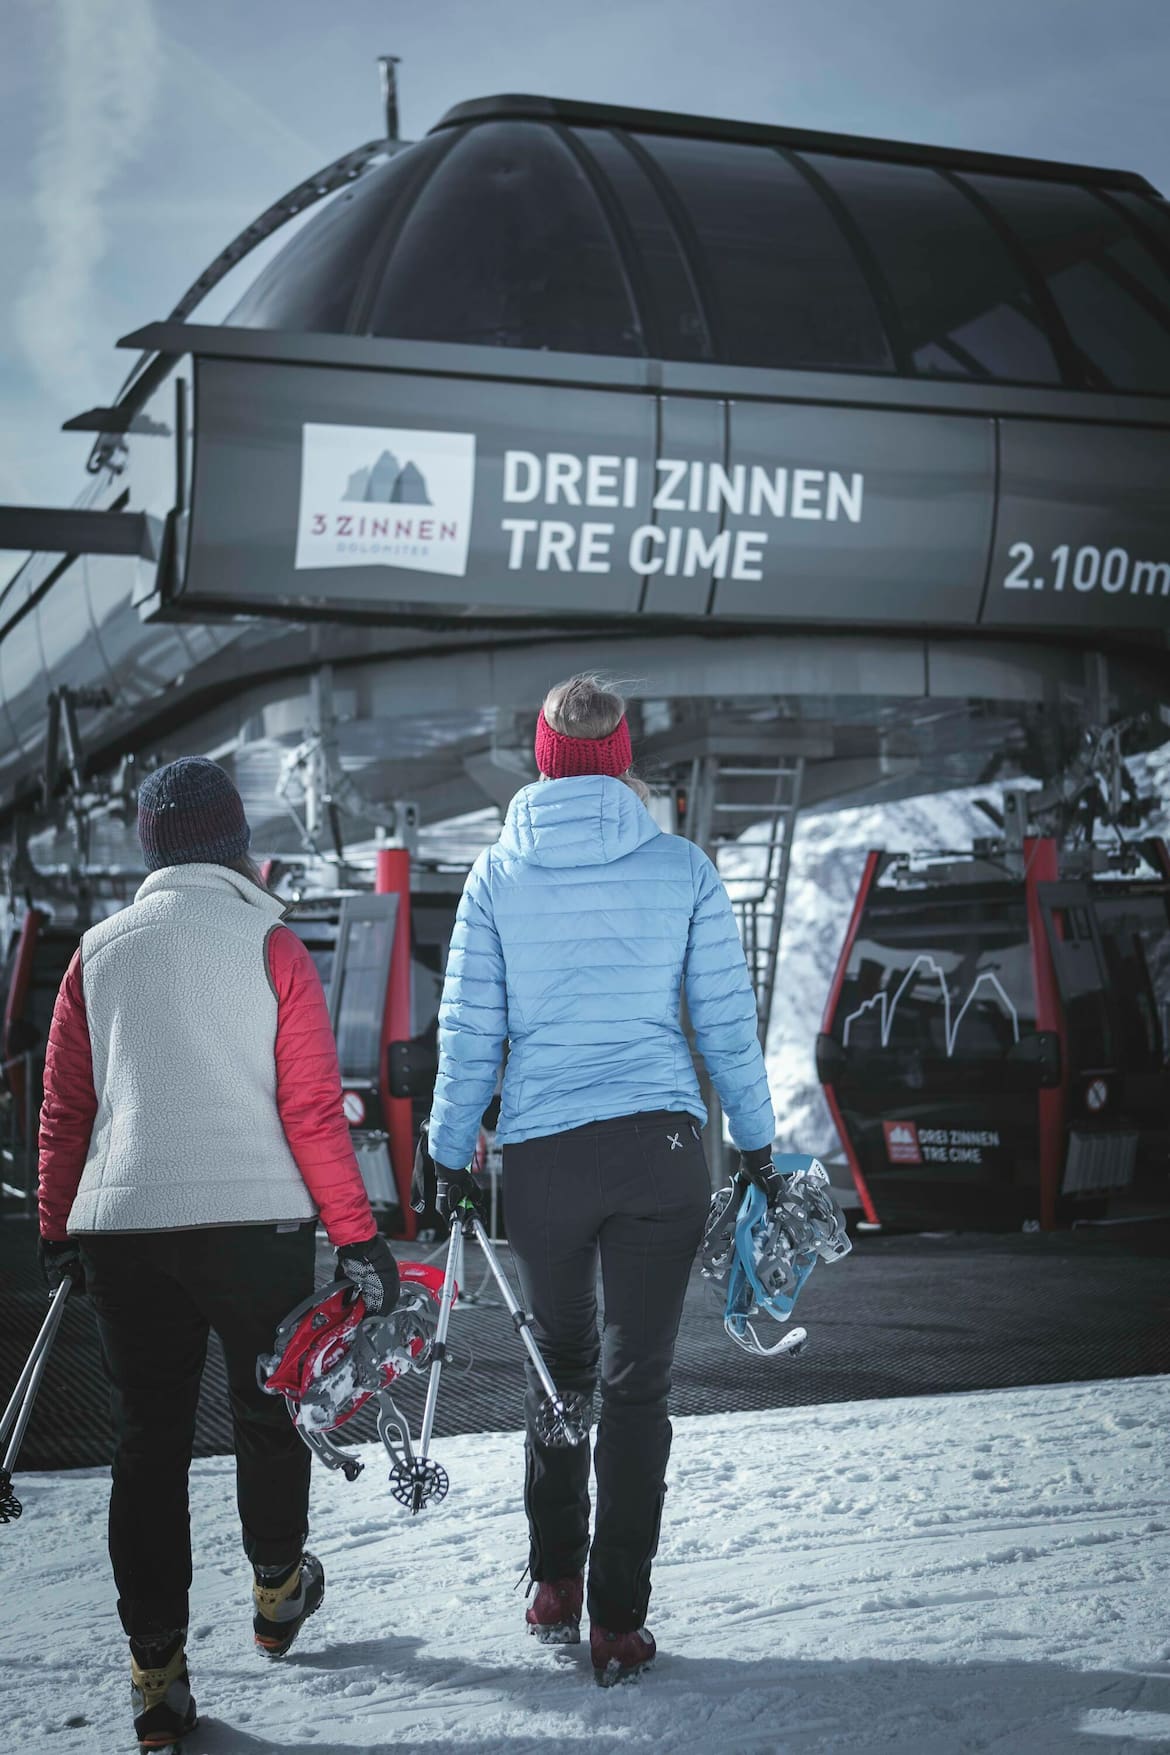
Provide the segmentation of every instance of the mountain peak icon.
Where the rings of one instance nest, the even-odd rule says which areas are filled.
[[[370,471],[363,498],[367,501],[389,502],[395,497],[394,491],[400,472],[400,464],[394,454],[388,450],[383,450]]]
[[[403,466],[392,451],[384,449],[372,465],[359,468],[349,475],[341,500],[346,501],[432,505],[424,475],[414,463],[408,462]]]
[[[393,502],[426,505],[431,504],[425,479],[415,464],[407,463],[398,474],[390,498]]]

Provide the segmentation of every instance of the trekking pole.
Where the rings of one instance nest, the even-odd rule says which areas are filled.
[[[504,1272],[495,1249],[480,1219],[472,1209],[469,1216],[469,1228],[479,1244],[509,1312],[514,1326],[525,1348],[545,1392],[545,1399],[538,1414],[537,1431],[543,1441],[556,1447],[570,1447],[584,1441],[588,1434],[589,1410],[582,1396],[571,1393],[561,1395],[531,1332],[531,1318],[518,1301]]]
[[[12,1489],[12,1476],[48,1359],[72,1284],[66,1277],[55,1290],[46,1316],[0,1423],[0,1443],[12,1434],[0,1473],[0,1525],[16,1521],[22,1514],[23,1506]]]
[[[395,1496],[416,1515],[428,1502],[441,1500],[448,1490],[449,1480],[445,1470],[429,1459],[429,1447],[432,1435],[443,1365],[447,1354],[446,1340],[463,1257],[464,1223],[461,1213],[452,1219],[447,1261],[434,1339],[431,1345],[427,1391],[417,1451],[405,1467],[397,1466],[391,1471],[390,1479]]]

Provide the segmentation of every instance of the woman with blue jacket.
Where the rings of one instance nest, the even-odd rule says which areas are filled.
[[[690,1270],[703,1232],[712,1191],[699,1133],[706,1117],[679,1006],[683,993],[697,1046],[718,1091],[747,1171],[759,1176],[772,1157],[773,1113],[757,1028],[755,1000],[729,901],[712,863],[694,843],[659,830],[645,805],[646,789],[630,774],[630,741],[623,698],[580,676],[551,690],[538,720],[535,749],[542,779],[514,797],[498,842],[479,857],[469,875],[453,933],[439,1019],[440,1061],[429,1133],[441,1214],[447,1217],[470,1183],[467,1171],[507,1043],[499,1126],[509,1238],[535,1333],[559,1389],[592,1400],[600,1364],[601,1409],[595,1445],[597,1500],[593,1544],[589,1547],[589,1447],[552,1448],[538,1434],[539,1383],[529,1381],[525,1496],[536,1597],[527,1611],[528,1628],[545,1642],[577,1642],[588,1554],[591,1657],[599,1681],[612,1682],[647,1666],[656,1650],[645,1624],[671,1438],[667,1407],[674,1347]],[[604,1335],[597,1333],[596,1274],[600,1257],[604,1297]]]

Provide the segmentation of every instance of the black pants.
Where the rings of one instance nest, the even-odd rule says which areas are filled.
[[[674,1349],[688,1278],[709,1208],[710,1184],[697,1124],[683,1113],[649,1112],[591,1124],[503,1149],[504,1186],[509,1238],[536,1336],[557,1387],[592,1397],[601,1361],[601,1407],[594,1451],[597,1492],[594,1540],[589,1549],[589,1447],[555,1449],[540,1442],[534,1422],[543,1395],[537,1377],[529,1370],[525,1500],[530,1532],[530,1568],[535,1580],[569,1577],[583,1570],[589,1554],[588,1606],[591,1619],[616,1632],[643,1625],[650,1594],[650,1567],[657,1548],[672,1430],[667,1413]],[[600,1346],[597,1328],[596,1275],[600,1255],[605,1321]]]
[[[134,1638],[186,1627],[192,1571],[188,1492],[197,1403],[209,1329],[216,1330],[226,1357],[237,1466],[237,1495],[245,1551],[254,1564],[278,1564],[300,1556],[307,1531],[311,1455],[292,1425],[284,1399],[265,1394],[256,1382],[256,1357],[271,1349],[278,1322],[314,1289],[314,1222],[288,1232],[257,1225],[132,1234],[90,1235],[82,1241],[87,1284],[97,1315],[115,1439],[108,1541],[124,1628]]]

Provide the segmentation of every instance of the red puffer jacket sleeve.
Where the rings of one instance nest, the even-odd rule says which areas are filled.
[[[67,1222],[86,1161],[98,1105],[93,1078],[92,1055],[84,998],[81,950],[76,951],[60,987],[54,1009],[46,1051],[39,1137],[39,1224],[41,1235],[49,1241],[63,1241],[67,1233]]]
[[[275,1049],[278,1111],[289,1146],[334,1246],[371,1239],[376,1228],[344,1116],[338,1059],[323,988],[307,949],[289,928],[277,926],[268,939],[269,971],[279,1004]]]

